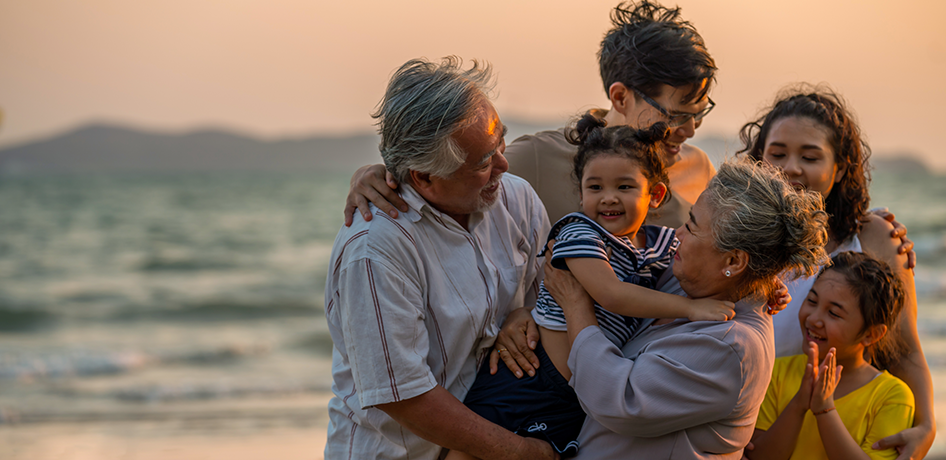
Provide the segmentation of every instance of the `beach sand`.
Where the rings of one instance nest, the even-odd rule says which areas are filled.
[[[282,460],[322,460],[328,424],[327,404],[332,395],[326,391],[315,391],[274,398],[181,401],[173,403],[130,405],[127,409],[104,412],[60,412],[46,417],[33,415],[19,420],[6,414],[6,424],[0,424],[0,460],[216,460],[250,460],[274,458]],[[939,424],[937,439],[927,458],[931,460],[946,460],[946,371],[934,367],[933,380],[935,389],[936,413]],[[939,345],[936,340],[930,340],[930,345]]]
[[[241,404],[236,412],[214,412],[211,408],[201,414],[172,418],[153,417],[149,420],[124,421],[117,420],[28,423],[0,426],[0,458],[7,460],[247,460],[275,458],[282,460],[322,460],[328,422],[326,408],[330,394],[321,393],[276,402]],[[940,428],[936,444],[927,459],[932,460],[946,460],[946,430]],[[941,428],[946,422],[946,398],[940,397],[936,407]],[[946,382],[946,375],[934,375],[935,382]]]

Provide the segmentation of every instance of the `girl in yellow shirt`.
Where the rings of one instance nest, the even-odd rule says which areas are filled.
[[[752,442],[756,448],[745,453],[750,459],[895,459],[899,453],[894,449],[874,450],[870,447],[878,440],[913,426],[914,400],[910,387],[884,370],[888,361],[897,355],[897,345],[888,331],[894,328],[904,301],[903,285],[886,264],[859,253],[845,252],[834,257],[831,265],[824,269],[810,291],[799,312],[799,322],[806,342],[806,354],[777,359],[770,384],[761,408]]]

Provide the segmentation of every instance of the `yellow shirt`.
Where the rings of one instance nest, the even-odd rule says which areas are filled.
[[[878,440],[913,426],[914,410],[914,396],[909,387],[901,380],[885,371],[868,383],[839,399],[834,400],[836,409],[850,435],[872,459],[895,459],[898,455],[896,449],[874,450],[870,447]],[[806,355],[796,355],[776,359],[772,377],[755,428],[765,430],[769,429],[799,389],[807,361]],[[805,416],[791,460],[827,459],[814,415],[809,411]]]

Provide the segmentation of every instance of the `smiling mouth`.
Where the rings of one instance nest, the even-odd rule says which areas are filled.
[[[624,215],[624,212],[616,211],[609,211],[607,212],[600,212],[599,215],[605,218],[616,218],[621,216]]]
[[[672,143],[665,141],[663,141],[664,150],[669,153],[674,154],[680,153],[680,149],[682,144],[678,143]]]
[[[816,341],[825,341],[828,339],[825,337],[823,337],[813,333],[811,330],[806,328],[807,335],[809,339]]]

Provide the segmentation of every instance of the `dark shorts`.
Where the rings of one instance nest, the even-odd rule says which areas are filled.
[[[486,419],[520,435],[546,440],[564,457],[577,455],[578,445],[577,439],[585,418],[576,395],[563,376],[558,372],[540,344],[534,350],[541,363],[535,376],[518,379],[501,361],[496,375],[489,375],[489,361],[484,362],[464,402],[467,407]]]

